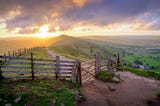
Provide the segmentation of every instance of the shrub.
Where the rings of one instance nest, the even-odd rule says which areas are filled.
[[[113,73],[110,74],[106,71],[100,71],[100,72],[96,74],[96,78],[97,78],[106,82],[112,82],[112,78],[116,75]]]

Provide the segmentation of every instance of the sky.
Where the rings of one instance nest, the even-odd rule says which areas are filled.
[[[73,36],[101,35],[110,35],[108,36],[121,35],[123,36],[128,35],[149,35],[151,36],[156,35],[160,35],[160,0],[0,0],[0,37],[30,36],[45,37],[52,36],[56,36],[61,34],[65,34]]]

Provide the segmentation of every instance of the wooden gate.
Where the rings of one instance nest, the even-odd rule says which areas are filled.
[[[96,63],[96,60],[94,59],[92,60],[90,60],[86,62],[83,62],[81,65],[82,81],[82,85],[88,84],[92,82],[93,80],[94,82],[94,78],[96,73],[96,65],[95,67]]]
[[[117,69],[119,70],[120,64],[119,52],[115,60],[114,61],[111,57],[111,55],[109,59],[103,60],[101,58],[100,52],[97,52],[95,55],[95,59],[84,62],[81,65],[82,80],[82,84],[84,85],[89,84],[93,82],[94,82],[94,80],[96,76],[97,73],[101,71],[107,71],[108,73],[112,73],[116,70],[114,69],[118,70]]]

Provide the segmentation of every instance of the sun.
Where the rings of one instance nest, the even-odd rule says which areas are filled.
[[[40,33],[48,33],[49,27],[48,25],[45,25],[39,28]]]
[[[40,27],[39,30],[39,37],[44,38],[48,37],[48,32],[49,34],[48,30],[49,32],[49,26],[48,25],[44,25]]]

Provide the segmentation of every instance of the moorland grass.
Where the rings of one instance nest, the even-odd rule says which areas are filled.
[[[158,72],[154,71],[148,71],[134,68],[124,66],[123,68],[125,71],[129,71],[141,76],[148,77],[150,77],[160,80],[160,74]]]
[[[73,89],[79,92],[80,92],[79,87],[77,84],[74,84],[68,81],[52,80],[41,79],[37,80],[32,80],[34,81],[28,80],[18,80],[8,79],[6,80],[2,80],[0,83],[1,84],[0,89],[0,97],[2,100],[0,103],[1,106],[3,106],[7,103],[11,103],[12,105],[13,106],[22,106],[27,103],[33,104],[31,105],[34,106],[46,106],[54,100],[56,101],[55,106],[61,106],[61,102],[62,103],[67,106],[74,106],[75,104],[75,94],[71,93],[71,89],[72,91]],[[21,98],[21,100],[17,103],[15,103],[14,99],[20,96]]]

